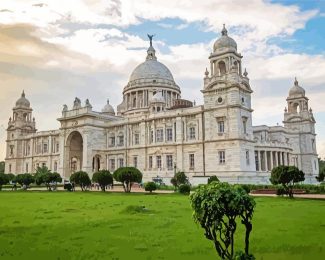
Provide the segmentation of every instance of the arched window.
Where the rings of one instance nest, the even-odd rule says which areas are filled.
[[[136,98],[134,98],[133,101],[133,107],[136,107]]]
[[[300,109],[301,111],[300,106],[298,103],[293,103],[292,108],[293,108],[293,112],[296,113],[300,113]]]
[[[219,70],[219,75],[224,75],[226,72],[226,65],[224,61],[220,61],[218,64]]]

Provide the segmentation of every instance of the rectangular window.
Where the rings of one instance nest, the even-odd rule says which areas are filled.
[[[124,144],[124,136],[123,135],[118,137],[119,143],[118,145],[121,146],[125,145]]]
[[[166,141],[172,141],[173,139],[173,137],[172,128],[167,128],[166,131]]]
[[[29,169],[28,165],[29,166],[27,162],[26,165],[26,170],[25,168],[27,174],[29,171],[28,167]]]
[[[12,171],[12,166],[13,165],[9,164],[9,173],[13,172]]]
[[[156,156],[156,164],[158,169],[161,169],[161,164],[162,166],[161,161],[161,156]]]
[[[115,135],[114,137],[110,137],[110,146],[115,146]]]
[[[225,151],[220,151],[218,152],[219,156],[219,164],[225,164]]]
[[[54,162],[54,172],[58,171],[57,170],[57,162]]]
[[[152,156],[149,156],[148,168],[151,169],[152,169],[153,165],[153,163]]]
[[[173,168],[173,159],[172,155],[166,155],[166,159],[167,167],[168,170],[172,170]]]
[[[247,117],[242,117],[243,129],[243,133],[246,134],[247,134]]]
[[[195,127],[190,127],[189,130],[189,139],[191,140],[195,139]]]
[[[157,129],[156,132],[156,142],[163,142],[163,129]]]
[[[56,151],[58,154],[59,150],[59,143],[57,143],[56,146]]]
[[[27,150],[27,155],[30,155],[30,145],[28,143]]]
[[[44,143],[43,146],[43,153],[48,153],[48,147],[47,143]]]
[[[139,144],[139,134],[137,133],[135,134],[134,135],[134,144],[137,145]]]
[[[218,121],[218,133],[224,133],[224,121]]]
[[[189,154],[189,167],[190,169],[194,169],[195,163],[194,154]]]
[[[150,132],[150,143],[153,143],[154,141],[154,132],[152,129]]]
[[[119,167],[123,167],[124,165],[124,159],[123,158],[119,158]]]
[[[250,165],[250,159],[249,154],[249,150],[246,150],[246,164],[249,165]]]
[[[135,156],[133,158],[133,164],[136,169],[138,166],[138,158],[139,157]]]
[[[115,159],[110,159],[110,168],[111,170],[115,170]]]

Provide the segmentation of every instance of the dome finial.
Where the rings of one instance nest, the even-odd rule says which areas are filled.
[[[25,94],[24,89],[21,95],[21,97],[25,97]]]
[[[298,82],[296,76],[295,78],[294,85],[297,86],[298,86]]]
[[[221,32],[222,36],[227,36],[227,30],[225,26],[225,24],[223,24],[223,28]]]
[[[109,104],[109,99],[107,99],[107,104]]]
[[[150,46],[152,46],[152,40],[155,35],[156,34],[151,35],[147,34],[148,37],[150,42]]]

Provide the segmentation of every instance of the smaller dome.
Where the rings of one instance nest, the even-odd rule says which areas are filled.
[[[115,112],[113,107],[109,104],[109,100],[107,100],[107,103],[102,110],[102,113],[113,115],[115,115]]]
[[[294,86],[290,88],[289,93],[289,97],[294,96],[305,96],[305,90],[301,87],[298,85],[298,82],[296,78],[295,77]]]
[[[23,107],[28,108],[30,107],[30,103],[29,100],[25,98],[25,94],[24,91],[23,91],[20,98],[16,101],[16,107]]]
[[[163,92],[159,91],[151,98],[150,102],[153,103],[165,103],[165,100],[163,96],[162,97],[162,93]]]
[[[224,51],[222,50],[226,48],[228,49],[232,49],[236,51],[237,51],[237,44],[235,41],[235,40],[228,36],[227,30],[225,27],[225,25],[223,25],[223,29],[221,33],[222,35],[219,39],[215,41],[213,48],[213,50],[214,52],[219,51]]]

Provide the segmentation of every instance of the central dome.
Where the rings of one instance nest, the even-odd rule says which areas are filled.
[[[163,64],[159,62],[155,59],[147,59],[146,61],[140,64],[135,68],[130,77],[129,81],[131,81],[143,79],[161,79],[165,80],[174,81],[174,79],[169,69]]]

